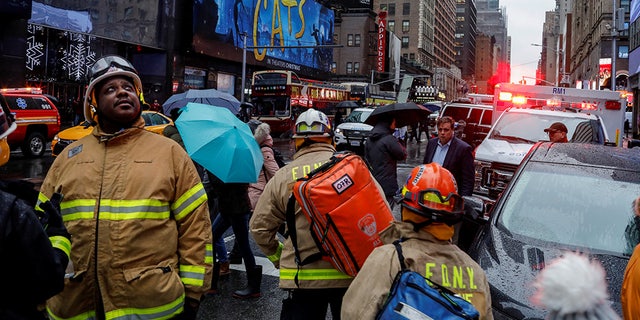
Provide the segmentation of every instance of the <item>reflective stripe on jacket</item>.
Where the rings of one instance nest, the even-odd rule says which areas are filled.
[[[285,240],[281,255],[278,261],[277,253],[280,245],[276,237],[276,233],[281,224],[285,223],[286,206],[292,191],[292,187],[295,181],[329,160],[335,151],[332,145],[324,143],[314,143],[301,149],[295,153],[293,161],[277,171],[272,179],[270,179],[258,201],[250,222],[250,230],[256,243],[269,259],[275,262],[279,261],[280,271],[280,287],[287,289],[296,289],[295,278],[297,273],[299,288],[341,288],[348,287],[351,282],[352,278],[338,271],[327,261],[321,260],[302,266],[298,269],[295,260],[294,252],[290,237]],[[309,231],[309,223],[298,205],[296,205],[295,217],[298,240],[298,245],[302,259],[319,251]]]
[[[103,134],[97,126],[92,133],[67,147],[55,160],[42,185],[40,201],[44,201],[56,191],[65,195],[61,204],[63,220],[72,237],[71,258],[74,268],[74,277],[66,280],[64,291],[48,301],[47,310],[53,319],[78,319],[95,318],[98,302],[103,304],[106,319],[153,318],[168,318],[181,312],[186,296],[198,300],[209,287],[213,261],[211,238],[211,225],[204,188],[190,158],[178,144],[160,135],[143,130],[144,121],[140,118],[134,127],[112,135]]]

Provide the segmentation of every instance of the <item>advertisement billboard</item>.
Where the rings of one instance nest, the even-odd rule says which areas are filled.
[[[603,86],[605,81],[611,77],[611,58],[600,58],[599,61],[599,86]]]
[[[381,72],[385,72],[385,63],[386,55],[385,55],[387,47],[386,42],[386,36],[387,30],[386,21],[387,11],[381,11],[378,15],[379,20],[378,23],[377,51],[376,62],[376,71]]]
[[[244,40],[248,49],[247,56],[252,56],[255,60],[275,69],[286,69],[298,71],[305,67],[329,72],[333,57],[332,47],[316,47],[320,45],[332,45],[334,30],[334,12],[313,0],[299,1],[285,0],[279,1],[257,0],[195,0],[193,11],[194,50],[208,55],[219,56],[219,51],[224,51],[224,46],[243,48]]]

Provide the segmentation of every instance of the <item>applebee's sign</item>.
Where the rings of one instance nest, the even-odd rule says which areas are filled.
[[[386,37],[386,27],[387,23],[386,21],[387,11],[381,11],[378,15],[379,19],[378,26],[378,36],[377,47],[376,68],[377,72],[385,72],[385,59]]]

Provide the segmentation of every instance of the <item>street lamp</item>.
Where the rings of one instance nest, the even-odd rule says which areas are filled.
[[[244,99],[245,86],[246,78],[246,48],[247,50],[246,42],[247,34],[248,33],[244,32],[240,34],[242,38],[243,42],[243,50],[242,71],[241,92],[241,96],[240,103],[245,102]]]
[[[616,63],[617,53],[616,42],[618,34],[616,17],[616,13],[617,9],[616,0],[613,0],[612,21],[612,25],[611,34],[612,38],[611,69],[611,91],[616,91]]]
[[[559,68],[558,68],[561,79],[557,79],[557,76],[556,79],[556,84],[552,85],[569,84],[571,83],[566,82],[566,75],[564,71],[564,50],[560,49],[557,49],[547,46],[541,44],[531,43],[531,46],[536,46],[544,48],[551,50],[557,54],[558,54],[559,58],[558,57]]]

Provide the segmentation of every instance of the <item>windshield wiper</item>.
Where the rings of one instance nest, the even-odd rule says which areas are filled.
[[[515,136],[500,135],[498,134],[493,136],[494,139],[498,139],[503,140],[510,142],[517,143],[522,143],[533,144],[536,142],[527,139]]]

